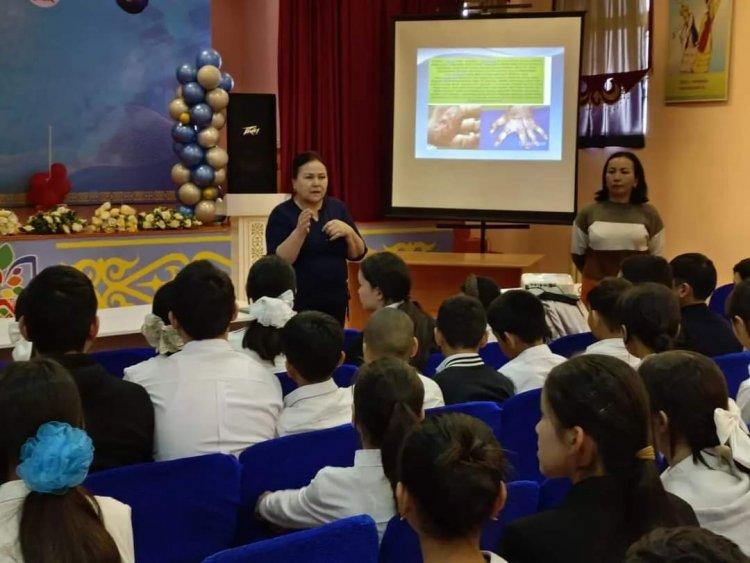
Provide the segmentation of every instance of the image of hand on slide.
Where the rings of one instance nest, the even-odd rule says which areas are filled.
[[[529,149],[541,145],[539,139],[548,140],[548,135],[536,122],[533,113],[532,108],[528,106],[511,106],[504,114],[493,123],[490,129],[490,133],[494,135],[499,130],[500,132],[494,145],[499,146],[511,135],[517,135],[521,145],[524,149]]]
[[[450,106],[436,106],[431,109],[427,127],[428,143],[436,147],[467,149],[478,148],[479,142],[481,105],[452,105]]]

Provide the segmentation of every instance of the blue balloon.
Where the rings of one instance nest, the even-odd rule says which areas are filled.
[[[221,73],[221,81],[219,87],[223,89],[228,93],[233,89],[234,85],[234,81],[232,77],[227,73]]]
[[[176,142],[183,143],[190,143],[195,142],[196,138],[195,128],[181,124],[177,124],[172,127],[172,137]]]
[[[197,78],[197,69],[192,65],[186,63],[179,66],[176,71],[176,77],[179,82],[184,85],[190,82],[195,82]]]
[[[201,128],[210,125],[213,117],[213,109],[205,103],[199,103],[190,108],[189,111],[191,123]]]
[[[180,159],[183,164],[189,168],[196,166],[202,163],[204,156],[204,152],[203,148],[196,144],[192,143],[185,146],[180,153]]]
[[[199,69],[204,66],[208,65],[212,65],[220,69],[222,62],[221,57],[217,51],[211,48],[201,49],[196,58],[196,67]]]
[[[177,209],[178,213],[182,214],[184,217],[189,218],[193,216],[194,212],[193,208],[189,206],[183,205],[182,205]]]
[[[185,143],[175,142],[173,144],[173,150],[175,154],[179,157],[183,148],[185,147]]]
[[[196,82],[189,82],[183,85],[183,97],[186,103],[190,106],[195,105],[204,101],[205,91],[201,85]]]
[[[191,171],[191,179],[194,184],[201,187],[207,187],[211,185],[214,179],[214,169],[210,166],[206,164],[199,165]]]

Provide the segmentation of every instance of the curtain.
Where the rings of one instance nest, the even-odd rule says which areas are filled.
[[[583,57],[581,63],[581,82],[579,92],[579,147],[593,147],[620,146],[638,148],[645,146],[646,105],[648,82],[648,73],[651,67],[652,14],[651,0],[556,0],[555,9],[559,11],[585,11]]]
[[[355,219],[362,221],[382,219],[390,182],[391,158],[390,154],[392,127],[393,17],[400,14],[409,15],[445,13],[458,14],[460,1],[452,0],[280,0],[278,59],[279,63],[280,162],[283,191],[291,191],[291,161],[296,153],[315,149],[327,164],[329,175],[329,194],[344,200]]]

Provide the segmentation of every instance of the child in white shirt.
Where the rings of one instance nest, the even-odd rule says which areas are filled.
[[[732,540],[746,553],[750,553],[750,437],[736,404],[728,398],[726,382],[722,373],[714,362],[701,354],[685,351],[671,351],[650,356],[640,365],[639,372],[649,391],[656,443],[669,465],[661,477],[665,489],[691,504],[701,526]]]
[[[504,293],[492,302],[488,312],[488,320],[496,336],[501,350],[510,360],[497,371],[510,379],[514,384],[516,394],[543,387],[546,378],[552,368],[566,361],[565,357],[553,353],[544,342],[549,336],[550,330],[547,324],[543,304],[536,296],[526,290],[512,290]]]
[[[598,341],[587,347],[584,354],[600,354],[612,356],[624,361],[636,369],[640,363],[640,359],[632,355],[627,349],[623,338],[624,334],[618,304],[620,299],[633,285],[624,278],[610,277],[604,279],[588,293],[588,305],[589,309],[588,322],[591,332]]]
[[[335,318],[319,311],[305,311],[291,318],[281,331],[281,346],[286,359],[287,374],[299,386],[284,398],[284,407],[278,420],[276,429],[279,436],[329,428],[350,422],[352,415],[352,390],[338,387],[332,377],[333,372],[343,361],[344,330]]]
[[[366,363],[388,356],[395,357],[408,363],[417,353],[419,342],[414,333],[414,325],[410,317],[402,311],[396,308],[387,307],[377,311],[371,315],[363,331],[363,358]],[[445,405],[443,394],[439,386],[434,380],[418,373],[424,387],[424,409],[439,407]]]
[[[363,366],[359,372],[356,386],[353,391],[354,399],[353,423],[359,433],[363,447],[355,452],[354,466],[345,468],[326,467],[319,471],[309,485],[301,489],[276,491],[261,496],[256,507],[259,516],[278,526],[293,529],[314,527],[339,519],[358,514],[368,514],[375,520],[381,539],[390,518],[396,513],[393,491],[389,478],[395,481],[397,468],[397,456],[404,438],[423,416],[422,406],[424,390],[414,368],[396,358],[383,358]]]

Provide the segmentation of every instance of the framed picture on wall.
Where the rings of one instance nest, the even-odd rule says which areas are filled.
[[[669,103],[718,101],[727,101],[728,94],[730,54],[733,0],[669,0],[669,39],[665,101]]]

